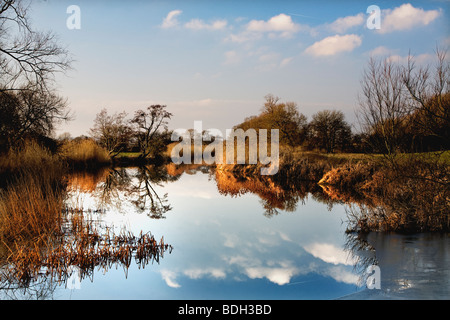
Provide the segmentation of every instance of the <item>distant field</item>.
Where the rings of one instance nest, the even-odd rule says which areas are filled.
[[[119,153],[116,157],[117,158],[137,158],[142,154],[138,152],[123,152]]]
[[[345,153],[329,153],[331,154],[315,151],[305,151],[300,147],[292,148],[280,146],[280,154],[288,154],[292,155],[293,159],[306,158],[319,161],[328,160],[332,163],[336,163],[337,164],[350,161],[355,162],[380,160],[384,159],[384,154]],[[411,156],[428,161],[433,161],[437,159],[450,165],[450,150],[439,152],[427,152],[410,154],[406,153],[397,155],[401,158],[402,156],[406,161]],[[169,157],[173,148],[178,142],[174,142],[169,145],[165,153],[165,155]],[[119,156],[135,157],[139,156],[139,153],[121,153]]]
[[[295,159],[302,156],[314,159],[314,158],[323,160],[328,159],[334,162],[353,161],[357,162],[361,161],[380,160],[384,159],[384,155],[380,154],[349,153],[334,153],[330,154],[310,151],[302,151],[296,150],[292,153]],[[439,158],[439,161],[450,165],[450,150],[445,151],[437,152],[412,153],[412,154],[407,153],[399,154],[400,159],[403,158],[406,160],[412,157],[423,160],[428,161],[433,161]]]

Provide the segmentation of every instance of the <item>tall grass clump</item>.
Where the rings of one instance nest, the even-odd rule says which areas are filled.
[[[53,172],[60,174],[63,169],[63,165],[60,158],[44,147],[32,140],[30,140],[23,143],[23,145],[10,149],[7,153],[0,156],[0,173],[4,176],[11,176],[21,172],[38,171],[52,171],[46,173],[49,174]]]
[[[60,148],[60,154],[63,159],[72,167],[77,168],[89,168],[96,167],[104,165],[108,165],[112,162],[108,151],[99,145],[92,139],[78,139],[64,142]]]
[[[59,157],[32,140],[25,142],[22,146],[12,149],[7,154],[0,156],[0,173],[1,177],[0,194],[0,262],[15,257],[26,248],[39,248],[51,237],[60,230],[61,222],[61,214],[64,204],[66,184],[65,174],[66,167]]]
[[[47,176],[43,173],[28,171],[23,171],[11,181],[6,189],[0,190],[0,240],[2,244],[13,250],[20,246],[32,243],[36,245],[44,241],[60,230],[61,219],[61,215],[64,204],[65,194],[63,183],[54,181],[52,177]]]

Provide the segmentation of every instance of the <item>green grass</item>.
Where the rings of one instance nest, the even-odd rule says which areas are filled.
[[[116,157],[117,158],[137,158],[142,154],[139,152],[123,152],[119,153]]]

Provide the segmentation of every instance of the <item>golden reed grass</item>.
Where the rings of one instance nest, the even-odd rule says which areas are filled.
[[[97,222],[85,219],[82,208],[67,208],[65,201],[67,194],[67,170],[59,155],[54,155],[32,142],[26,144],[24,148],[10,151],[7,158],[0,159],[0,171],[2,175],[2,188],[0,188],[0,281],[15,282],[23,286],[40,276],[52,277],[60,281],[67,280],[72,265],[78,267],[83,276],[93,272],[93,268],[97,266],[107,268],[114,264],[120,264],[128,269],[133,257],[140,266],[160,258],[166,250],[172,250],[171,246],[165,243],[163,238],[158,242],[149,234],[142,234],[138,237],[126,232],[116,235],[106,228],[107,232],[100,232]],[[80,155],[69,148],[65,155],[71,154],[73,161],[86,161],[90,155],[95,155],[95,146],[91,151]],[[82,142],[76,147],[82,147],[85,143],[92,145],[87,141]]]
[[[81,167],[83,168],[108,164],[112,163],[111,162],[111,158],[108,151],[103,148],[97,144],[94,140],[90,139],[83,139],[79,140],[66,141],[60,148],[60,154],[63,159],[74,167]]]

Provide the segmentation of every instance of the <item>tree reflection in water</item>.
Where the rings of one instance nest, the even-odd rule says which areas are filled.
[[[98,175],[99,179],[95,182],[97,187],[93,190],[88,190],[81,188],[81,191],[92,193],[96,199],[101,202],[96,205],[101,208],[112,207],[120,209],[124,202],[128,201],[134,205],[138,212],[147,214],[150,218],[157,219],[165,218],[165,214],[172,209],[168,201],[168,194],[159,194],[155,187],[171,181],[176,181],[180,175],[174,176],[167,173],[166,167],[162,166],[143,166],[134,168],[108,168],[104,175]],[[80,188],[80,186],[77,182],[73,187]]]
[[[366,199],[324,188],[312,182],[291,180],[283,182],[273,180],[268,176],[247,176],[241,172],[219,170],[201,165],[179,165],[169,164],[164,166],[148,166],[136,168],[109,168],[96,172],[80,172],[70,175],[68,191],[72,201],[64,214],[67,221],[59,237],[49,240],[45,248],[37,248],[21,249],[14,261],[8,261],[1,266],[0,294],[7,298],[49,298],[57,287],[67,283],[76,271],[80,279],[88,278],[92,279],[95,267],[107,271],[112,265],[124,267],[125,275],[133,259],[140,268],[153,261],[159,262],[165,251],[171,252],[172,247],[162,241],[158,242],[149,234],[142,234],[135,236],[123,229],[117,236],[108,226],[101,226],[101,215],[111,207],[119,210],[125,203],[129,203],[138,211],[153,219],[162,219],[172,209],[167,192],[163,194],[159,191],[166,183],[176,181],[184,174],[194,174],[199,171],[208,175],[211,180],[215,181],[219,193],[226,196],[237,197],[248,193],[257,195],[260,199],[265,217],[270,217],[287,212],[296,212],[299,203],[305,204],[308,197],[327,205],[330,211],[335,203],[346,204],[348,210],[349,224],[344,251],[349,251],[356,273],[360,274],[360,284],[364,285],[367,275],[366,271],[368,266],[379,264],[374,249],[361,233],[351,232],[357,230],[353,224],[365,215],[369,216],[368,210],[380,209],[380,202],[372,197]],[[97,202],[93,208],[83,208],[82,193],[91,195]],[[89,221],[88,213],[98,215]]]
[[[45,241],[43,245],[37,246],[31,241],[16,248],[0,248],[1,252],[10,252],[0,262],[0,299],[50,299],[57,286],[69,285],[74,278],[76,282],[88,278],[92,281],[95,269],[107,271],[113,266],[122,266],[126,276],[133,259],[140,269],[149,263],[159,262],[166,251],[172,252],[172,246],[165,243],[163,237],[159,242],[149,233],[141,233],[138,237],[123,228],[117,235],[113,227],[102,224],[102,214],[108,205],[118,206],[123,198],[129,198],[139,211],[144,212],[151,218],[163,218],[165,213],[172,209],[167,203],[167,195],[159,196],[153,186],[177,178],[169,175],[163,170],[158,170],[148,167],[130,170],[123,168],[102,170],[95,172],[80,172],[72,174],[69,178],[68,193],[71,198],[67,203],[67,207],[61,212],[62,218],[61,230]],[[81,193],[89,193],[95,195],[100,201],[95,209],[85,209]]]

